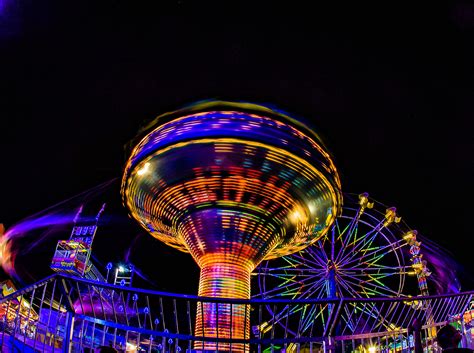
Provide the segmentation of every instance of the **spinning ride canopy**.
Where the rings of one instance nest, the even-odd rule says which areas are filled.
[[[122,196],[131,214],[151,235],[169,245],[191,254],[201,269],[199,295],[219,297],[250,298],[250,272],[263,260],[287,255],[303,249],[321,237],[331,225],[341,206],[340,182],[336,168],[316,134],[302,124],[279,112],[260,105],[214,101],[197,105],[158,117],[133,149],[126,165],[122,182]],[[219,332],[219,338],[226,335]]]

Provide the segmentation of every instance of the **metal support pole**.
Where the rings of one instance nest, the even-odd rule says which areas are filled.
[[[67,314],[66,318],[65,331],[64,343],[62,348],[63,352],[63,353],[67,353],[72,352],[73,339],[74,323],[74,313],[68,311]]]

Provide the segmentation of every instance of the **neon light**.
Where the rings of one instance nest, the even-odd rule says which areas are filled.
[[[256,105],[217,102],[183,111],[167,114],[157,119],[151,130],[134,148],[126,165],[122,185],[122,195],[131,215],[155,238],[182,251],[189,252],[201,269],[199,296],[250,299],[250,274],[262,260],[289,254],[303,249],[320,238],[332,224],[341,204],[340,183],[336,168],[314,133],[281,113]],[[242,305],[204,303],[197,308],[196,336],[243,339],[250,338],[249,308]],[[196,342],[195,349],[230,351],[229,343]],[[232,344],[232,351],[247,352],[249,348],[242,344]]]

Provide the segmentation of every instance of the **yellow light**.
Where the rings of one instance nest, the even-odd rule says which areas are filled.
[[[302,217],[301,213],[297,210],[293,212],[291,216],[292,219],[295,223],[301,220],[302,218]]]
[[[410,240],[414,239],[415,242],[416,240],[416,236],[418,232],[415,230],[411,230],[409,231],[403,235],[403,239],[409,242]]]
[[[269,322],[265,322],[259,326],[259,329],[262,334],[264,334],[269,331],[270,331],[272,327],[273,326],[268,323]]]
[[[148,163],[145,163],[143,167],[137,171],[137,175],[141,176],[147,174],[145,173],[149,172],[149,169],[150,163],[146,162]]]
[[[298,206],[296,206],[290,214],[289,217],[292,222],[296,224],[297,223],[304,223],[309,220],[305,211],[302,207]]]
[[[377,347],[375,346],[369,346],[368,348],[368,352],[371,353],[375,353],[377,351]]]
[[[129,343],[130,342],[126,342],[126,348],[127,352],[136,352],[137,350],[137,345]]]

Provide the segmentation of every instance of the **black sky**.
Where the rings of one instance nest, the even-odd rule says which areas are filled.
[[[25,217],[115,177],[120,177],[125,159],[124,147],[144,122],[164,112],[198,100],[213,98],[269,103],[312,122],[332,153],[341,174],[344,192],[368,192],[377,200],[396,208],[410,226],[447,249],[469,270],[473,269],[472,258],[474,247],[472,232],[474,157],[473,120],[474,5],[457,1],[412,5],[397,4],[380,6],[335,4],[325,7],[295,2],[227,2],[149,1],[21,1],[1,0],[0,5],[0,86],[3,92],[0,99],[0,221],[8,227]]]

